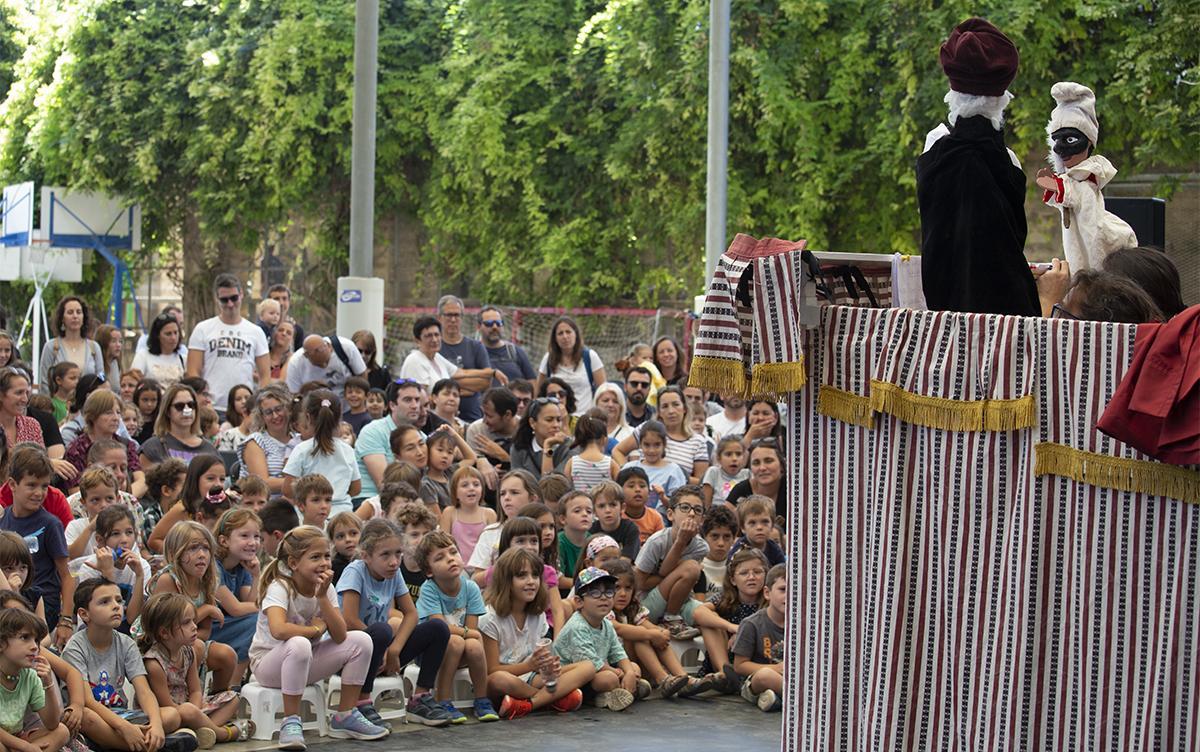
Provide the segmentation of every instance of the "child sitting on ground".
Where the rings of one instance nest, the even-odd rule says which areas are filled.
[[[349,564],[337,584],[337,591],[348,628],[362,630],[370,636],[373,646],[370,668],[362,687],[357,707],[373,724],[384,725],[370,698],[374,680],[379,673],[399,674],[405,664],[419,659],[420,672],[406,707],[407,720],[431,726],[445,726],[452,718],[437,702],[432,694],[450,636],[447,622],[435,618],[417,624],[417,609],[399,570],[402,532],[397,524],[386,518],[378,518],[366,524],[358,541],[359,558]]]
[[[155,528],[145,546],[153,552],[162,552],[167,533],[184,520],[201,521],[211,519],[213,526],[220,514],[231,506],[233,496],[225,496],[224,489],[226,477],[224,463],[218,455],[198,454],[190,460],[179,503],[167,510]]]
[[[66,528],[65,535],[68,546],[68,554],[72,560],[84,557],[93,553],[95,546],[96,519],[99,513],[117,502],[117,482],[112,473],[102,466],[92,466],[85,470],[78,481],[80,497],[86,516],[72,521]]]
[[[562,528],[558,535],[558,568],[562,575],[559,581],[559,590],[569,590],[573,585],[572,575],[576,572],[578,559],[583,549],[592,523],[592,501],[588,495],[579,491],[570,491],[559,501],[560,519]]]
[[[115,630],[123,620],[124,612],[120,591],[114,583],[101,579],[91,579],[80,584],[73,594],[76,615],[85,627],[71,637],[62,653],[63,660],[80,669],[91,690],[86,706],[96,717],[85,714],[83,730],[87,737],[104,748],[132,752],[160,749],[165,751],[195,749],[195,737],[188,745],[186,735],[169,734],[180,727],[180,715],[174,708],[160,709],[155,695],[149,686],[143,659],[133,638]],[[126,681],[132,685],[139,710],[131,710]]]
[[[651,690],[650,683],[640,678],[640,670],[628,657],[608,616],[612,612],[617,578],[603,570],[592,567],[580,572],[576,585],[575,612],[560,632],[554,645],[554,652],[564,663],[571,664],[581,661],[590,661],[596,673],[588,685],[595,693],[595,706],[615,711],[625,710],[636,698],[644,698]]]
[[[730,550],[738,532],[737,520],[733,511],[725,504],[708,507],[701,525],[701,534],[709,549],[701,561],[702,575],[697,584],[696,592],[706,600],[719,596],[726,584],[726,573]]]
[[[182,727],[194,730],[200,749],[209,749],[217,742],[228,742],[248,739],[253,732],[253,725],[248,721],[233,722],[238,703],[238,695],[230,690],[208,697],[203,696],[194,648],[196,636],[195,609],[187,598],[177,593],[163,593],[150,597],[141,619],[142,633],[137,643],[142,652],[149,683],[161,709],[175,709],[179,715]]]
[[[621,555],[631,561],[635,560],[641,545],[640,532],[634,522],[622,516],[625,500],[623,489],[616,482],[604,481],[594,486],[591,492],[595,521],[589,531],[591,534],[604,533],[617,541],[621,548]]]
[[[307,686],[341,671],[342,683],[338,713],[334,713],[329,725],[330,737],[369,740],[387,737],[389,730],[369,722],[355,706],[369,669],[372,649],[371,638],[364,632],[347,630],[333,589],[329,542],[320,528],[304,525],[288,530],[279,543],[279,556],[264,569],[261,579],[260,611],[250,651],[251,670],[260,685],[282,690],[284,716],[279,733],[279,749],[303,752],[306,748],[299,712],[302,696]]]
[[[743,620],[733,640],[730,651],[733,655],[732,669],[727,664],[726,673],[735,672],[734,677],[742,679],[741,696],[765,712],[781,710],[783,689],[783,665],[787,599],[787,574],[785,565],[779,564],[769,569],[765,581],[765,606]]]
[[[542,575],[543,561],[534,553],[522,547],[512,547],[499,556],[487,593],[487,613],[479,620],[487,662],[489,695],[500,703],[500,714],[512,721],[548,704],[560,712],[570,712],[581,707],[583,697],[580,688],[595,676],[595,668],[590,661],[584,660],[562,667],[550,649],[550,641],[544,638],[548,630],[545,614],[549,604],[549,594]]]
[[[771,566],[786,563],[786,556],[778,543],[770,538],[774,527],[774,502],[767,497],[755,493],[743,498],[737,505],[737,515],[742,534],[734,543],[729,553],[730,557],[745,547],[753,547],[763,552]]]
[[[732,694],[740,690],[740,682],[731,680],[724,670],[729,663],[729,646],[742,621],[762,607],[765,577],[770,567],[761,551],[753,548],[746,548],[730,557],[727,564],[726,585],[722,592],[710,595],[707,601],[693,611],[693,621],[701,629],[706,655],[704,666],[713,687],[726,694]]]
[[[464,723],[467,719],[452,703],[449,696],[456,671],[462,667],[468,668],[474,691],[474,713],[481,722],[496,721],[499,717],[487,696],[487,666],[477,620],[486,612],[479,587],[468,578],[453,538],[443,530],[428,533],[421,541],[417,550],[418,562],[428,578],[421,586],[417,609],[419,620],[438,619],[448,623],[451,635],[437,683],[437,695],[454,724]]]
[[[692,625],[692,612],[699,603],[690,597],[702,573],[701,561],[709,548],[700,534],[700,521],[704,512],[702,492],[698,486],[689,485],[679,488],[669,500],[667,514],[673,526],[652,535],[642,547],[635,565],[635,576],[641,602],[648,609],[652,623],[664,623],[673,639],[689,640],[700,634]]]
[[[618,473],[617,483],[621,486],[625,501],[622,510],[623,517],[633,522],[638,529],[640,544],[644,545],[651,535],[665,528],[663,519],[659,512],[646,506],[650,493],[649,479],[644,469],[638,466],[627,466]]]
[[[659,690],[663,699],[678,695],[690,697],[712,688],[712,680],[706,677],[702,679],[688,676],[670,644],[670,634],[666,629],[649,622],[648,612],[637,599],[633,567],[624,559],[612,559],[600,567],[617,578],[612,615],[614,626],[628,654],[632,654],[641,671]]]
[[[157,464],[146,473],[147,492],[139,501],[142,510],[143,524],[141,539],[148,541],[155,526],[162,518],[166,510],[172,507],[181,497],[188,465],[179,459],[171,457]]]
[[[641,467],[647,475],[650,493],[646,504],[653,509],[661,508],[669,496],[678,488],[685,485],[688,479],[679,465],[666,458],[667,430],[663,424],[656,420],[650,420],[640,426],[636,434],[642,459],[624,464],[623,469],[634,467]]]
[[[60,721],[63,711],[60,693],[49,662],[43,655],[38,654],[38,645],[47,634],[46,624],[30,612],[20,609],[0,609],[0,686],[3,690],[3,710],[0,714],[0,742],[5,749],[17,752],[29,749],[29,745],[42,752],[55,752],[69,741],[69,731]]]
[[[546,617],[548,624],[557,632],[570,616],[570,610],[562,599],[558,589],[559,573],[554,567],[544,563],[543,552],[543,540],[539,524],[530,518],[517,515],[506,522],[502,529],[498,550],[501,555],[512,547],[523,548],[537,556],[543,561],[542,578],[548,592],[548,602]],[[473,579],[483,590],[490,584],[494,573],[494,566],[490,566],[474,575]],[[530,506],[543,506],[539,504]]]

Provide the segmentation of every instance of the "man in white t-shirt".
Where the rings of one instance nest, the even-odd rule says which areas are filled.
[[[437,318],[427,316],[419,319],[414,323],[413,333],[417,348],[410,352],[403,362],[400,373],[400,377],[414,380],[424,385],[427,391],[431,391],[434,384],[443,379],[453,378],[460,388],[476,392],[487,391],[496,373],[495,368],[475,369],[462,369],[440,354],[442,339],[442,326]]]
[[[313,381],[322,381],[329,385],[329,389],[341,398],[346,380],[351,376],[360,376],[366,372],[366,366],[359,351],[351,339],[337,336],[338,343],[346,357],[346,362],[335,352],[332,339],[311,333],[303,340],[303,348],[292,355],[289,359],[286,378],[288,389],[297,394],[303,384]]]
[[[235,385],[243,384],[254,388],[257,375],[257,386],[263,386],[270,382],[268,344],[266,336],[260,327],[242,318],[240,311],[241,287],[237,278],[229,274],[219,274],[214,283],[215,296],[219,304],[219,315],[201,322],[193,329],[188,343],[187,376],[200,376],[206,380],[214,400],[214,406],[223,416],[229,391]]]
[[[709,417],[705,422],[712,430],[714,440],[718,441],[726,435],[740,435],[744,433],[746,417],[746,405],[744,399],[736,395],[724,395],[723,399],[724,407],[723,411]]]

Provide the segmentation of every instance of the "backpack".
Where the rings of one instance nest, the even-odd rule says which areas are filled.
[[[339,337],[336,332],[326,336],[338,358],[346,368],[347,372],[352,376],[355,375],[352,368],[347,354],[344,349]]]
[[[583,349],[582,358],[590,388],[594,395],[596,387],[591,356],[592,352],[590,348],[584,347]],[[547,361],[547,371],[545,374],[548,378],[552,375],[549,371],[549,365]]]

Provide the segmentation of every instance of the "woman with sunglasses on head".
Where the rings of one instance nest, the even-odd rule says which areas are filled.
[[[552,472],[561,472],[572,453],[571,446],[572,437],[564,431],[566,408],[554,397],[539,397],[532,401],[521,421],[510,450],[510,466],[512,470],[524,470],[532,474],[535,479]]]
[[[152,378],[165,388],[177,383],[185,375],[187,349],[183,342],[181,326],[173,313],[168,310],[155,318],[147,335],[146,348],[137,350],[130,368],[142,371],[146,378]]]
[[[95,374],[104,378],[106,370],[103,353],[98,343],[88,338],[93,324],[86,302],[76,296],[68,296],[61,299],[56,307],[51,326],[56,335],[45,343],[40,359],[39,388],[44,393],[49,394],[49,370],[59,362],[68,361],[79,365],[81,375]]]
[[[171,456],[188,463],[194,457],[201,454],[219,456],[218,450],[201,436],[198,400],[195,392],[187,385],[175,384],[165,391],[154,429],[154,434],[143,446],[139,456],[144,470],[148,470]]]
[[[284,479],[282,472],[291,451],[300,441],[300,435],[291,431],[293,401],[291,393],[281,384],[272,384],[259,390],[254,401],[254,416],[259,429],[239,447],[238,452],[241,463],[241,477],[253,475],[263,479],[267,484],[272,497],[278,497],[283,493]]]
[[[563,379],[559,377],[552,377],[543,381],[538,392],[538,396],[556,399],[564,409],[564,422],[563,431],[568,434],[573,434],[578,415],[576,414],[577,404],[573,388]]]

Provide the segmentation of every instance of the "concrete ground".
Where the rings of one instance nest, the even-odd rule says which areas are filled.
[[[701,700],[651,700],[638,703],[619,713],[586,706],[571,714],[537,713],[518,720],[482,724],[472,720],[457,727],[433,728],[393,721],[393,735],[377,743],[319,738],[314,731],[306,733],[310,750],[319,747],[322,752],[362,752],[402,749],[452,749],[464,752],[496,752],[570,749],[615,752],[638,749],[665,752],[687,749],[691,744],[705,750],[736,750],[740,752],[776,752],[780,749],[782,713],[764,713],[737,697],[717,697]],[[218,752],[250,752],[275,748],[274,740],[219,745]]]

